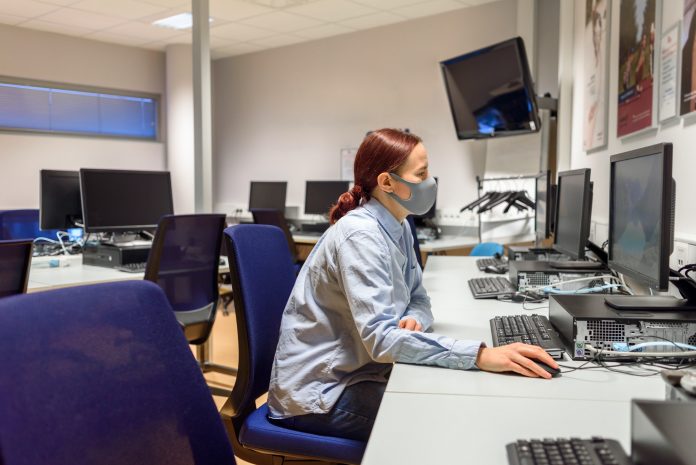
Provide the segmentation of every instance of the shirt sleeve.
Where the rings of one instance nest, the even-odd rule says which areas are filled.
[[[410,301],[401,319],[412,318],[419,322],[422,327],[422,331],[426,331],[430,329],[434,320],[431,310],[431,303],[423,284],[423,273],[419,265],[415,255],[415,250],[412,243],[408,246],[411,251],[411,262],[416,264],[414,271],[415,275],[410,292]]]
[[[347,299],[354,322],[365,348],[373,360],[383,363],[398,362],[440,366],[448,368],[463,369],[473,369],[482,341],[459,340],[438,334],[412,331],[399,328],[398,323],[404,311],[395,307],[393,292],[393,279],[391,261],[386,247],[375,234],[368,231],[355,231],[339,246],[337,259],[340,272],[340,280]],[[429,313],[429,299],[427,303]]]

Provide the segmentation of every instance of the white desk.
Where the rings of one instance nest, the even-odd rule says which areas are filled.
[[[521,438],[572,436],[586,437],[600,435],[620,440],[628,452],[629,446],[630,399],[635,398],[665,399],[665,386],[660,377],[638,377],[597,369],[570,372],[552,380],[532,379],[512,374],[495,374],[475,370],[464,371],[414,365],[396,364],[392,372],[362,464],[411,464],[436,463],[507,464],[505,444]],[[526,304],[531,310],[524,310],[521,304],[503,302],[493,299],[473,300],[467,281],[472,277],[486,275],[476,269],[474,257],[448,257],[437,256],[429,258],[424,275],[424,284],[431,298],[435,318],[434,332],[462,339],[482,340],[491,346],[492,341],[489,321],[493,316],[537,313],[548,316],[548,304]],[[567,359],[561,364],[577,366],[581,363]]]

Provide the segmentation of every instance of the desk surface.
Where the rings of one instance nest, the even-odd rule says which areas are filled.
[[[665,399],[665,388],[660,376],[639,377],[597,369],[568,372],[552,380],[532,379],[510,374],[494,374],[475,370],[463,371],[413,365],[395,364],[368,446],[363,464],[401,464],[448,463],[506,464],[505,444],[520,438],[572,436],[587,437],[599,435],[620,440],[628,451],[629,444],[630,398]],[[526,311],[520,303],[502,302],[494,299],[474,300],[467,284],[469,278],[485,275],[475,267],[475,257],[452,257],[434,256],[429,259],[424,274],[424,284],[430,296],[435,320],[433,331],[456,338],[480,340],[491,344],[490,319],[497,315],[531,314],[536,313],[548,316],[548,304],[526,304]],[[581,365],[567,358],[562,364],[569,366]]]

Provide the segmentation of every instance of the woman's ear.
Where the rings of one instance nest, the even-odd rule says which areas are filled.
[[[393,180],[389,174],[385,172],[378,174],[377,181],[377,187],[381,189],[384,192],[394,192]]]

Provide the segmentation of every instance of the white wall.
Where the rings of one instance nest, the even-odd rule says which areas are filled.
[[[165,61],[163,53],[110,44],[14,27],[0,25],[0,76],[4,76],[161,94],[162,100],[160,119],[165,115]],[[132,169],[166,169],[165,143],[86,137],[16,133],[0,133],[0,209],[21,208],[38,208],[39,186],[39,170],[43,168],[76,170],[82,167]]]
[[[247,208],[250,180],[289,180],[287,205],[304,206],[304,180],[339,178],[339,150],[344,147],[357,147],[368,130],[384,127],[408,128],[423,138],[429,152],[432,171],[440,180],[438,207],[460,207],[476,197],[475,176],[484,172],[485,142],[457,141],[438,64],[442,60],[515,36],[517,25],[517,1],[506,0],[421,19],[287,47],[218,60],[213,63],[215,206],[217,210],[231,212],[236,207]]]
[[[609,157],[615,154],[661,142],[671,142],[673,146],[674,167],[672,172],[677,184],[675,236],[684,239],[696,239],[696,217],[692,203],[694,197],[691,187],[696,169],[696,158],[693,153],[696,146],[696,125],[680,120],[669,122],[645,133],[620,140],[616,138],[618,73],[619,1],[612,1],[609,82],[608,145],[606,149],[588,154],[582,149],[583,121],[583,50],[584,14],[585,2],[575,2],[574,72],[571,168],[591,168],[594,187],[593,220],[601,224],[608,224],[609,192]],[[681,19],[683,1],[662,1],[662,32]],[[655,43],[659,47],[659,34]]]

